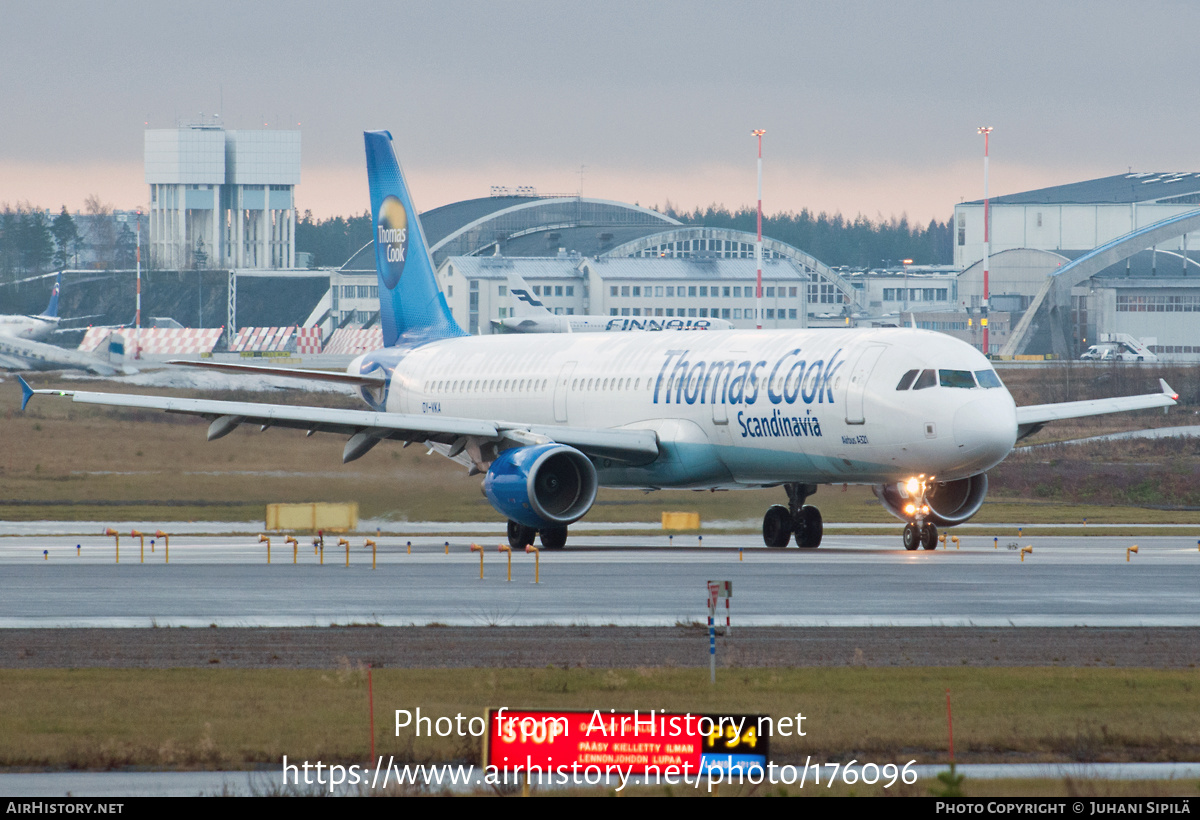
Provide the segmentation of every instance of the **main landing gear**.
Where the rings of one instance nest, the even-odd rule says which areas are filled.
[[[910,501],[904,506],[904,511],[909,520],[903,531],[902,539],[906,550],[914,551],[919,547],[929,550],[935,550],[938,544],[938,533],[936,525],[925,518],[931,511],[926,497],[930,484],[922,477],[908,480],[906,487]]]
[[[524,550],[525,547],[533,544],[536,537],[540,535],[541,544],[543,549],[562,549],[565,545],[568,531],[566,527],[548,528],[540,530],[509,520],[507,526],[507,534],[510,547],[514,550]]]
[[[817,485],[801,484],[784,484],[789,500],[788,506],[774,505],[767,510],[763,522],[763,536],[766,546],[774,548],[785,548],[794,534],[799,548],[810,549],[819,547],[823,534],[823,524],[821,515],[818,508],[804,504],[806,499],[817,491]]]

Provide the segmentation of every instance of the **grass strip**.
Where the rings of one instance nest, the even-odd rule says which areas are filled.
[[[770,754],[777,763],[813,760],[935,763],[947,760],[946,689],[952,695],[956,755],[959,762],[1071,762],[1195,760],[1200,752],[1200,674],[1195,670],[1072,668],[951,668],[721,669],[716,686],[709,685],[706,670],[651,668],[601,670],[549,667],[537,669],[374,670],[376,751],[409,762],[477,762],[480,742],[473,737],[418,737],[409,729],[394,731],[394,710],[407,709],[431,718],[481,715],[488,706],[709,712],[804,717],[805,737],[772,737]],[[365,761],[368,755],[366,669],[348,665],[332,670],[175,669],[171,670],[0,670],[0,766],[104,770],[118,767],[241,768],[278,763],[283,757],[345,763]]]

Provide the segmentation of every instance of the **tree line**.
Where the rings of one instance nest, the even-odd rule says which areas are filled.
[[[135,264],[135,234],[128,222],[118,222],[112,207],[91,196],[85,202],[84,216],[77,221],[64,206],[57,216],[50,217],[45,209],[25,203],[0,205],[0,282],[65,268],[129,268]],[[852,220],[823,212],[817,215],[804,208],[800,213],[788,212],[764,216],[763,234],[798,248],[829,265],[868,268],[897,265],[905,258],[919,264],[951,264],[953,252],[952,221],[931,220],[927,225],[911,224],[905,216],[873,221],[860,214]],[[373,238],[371,213],[316,219],[309,210],[296,223],[296,250],[312,254],[314,267],[338,267]],[[720,205],[685,212],[668,205],[661,212],[687,225],[735,229],[755,233],[757,212],[748,206],[732,211]]]
[[[63,206],[58,214],[52,217],[47,210],[26,202],[14,206],[7,203],[0,204],[0,282],[41,274],[66,268],[108,269],[133,267],[136,260],[136,234],[129,224],[120,222],[112,207],[93,195],[86,199],[84,215],[78,220]]]
[[[927,225],[911,224],[906,216],[873,221],[860,214],[852,220],[823,212],[815,216],[807,208],[799,213],[789,212],[764,216],[763,234],[801,249],[828,265],[870,268],[899,265],[902,259],[910,259],[917,264],[951,264],[953,260],[952,220],[941,222],[931,219]],[[310,211],[306,211],[295,227],[297,251],[314,253],[314,266],[339,266],[372,239],[372,221],[369,212],[353,217],[334,217],[323,220],[314,219]],[[677,210],[668,203],[660,212],[687,225],[733,229],[756,233],[756,211],[748,206],[732,212],[723,206],[711,206],[689,212]]]
[[[860,214],[851,221],[838,213],[831,216],[825,212],[815,215],[806,208],[799,213],[789,212],[763,216],[763,235],[803,250],[831,267],[873,268],[899,265],[903,259],[910,259],[916,264],[953,264],[952,218],[943,223],[933,219],[925,226],[910,223],[906,215],[873,221]],[[733,213],[722,205],[689,211],[676,211],[669,203],[661,212],[687,225],[734,229],[756,234],[757,210],[746,205]]]
[[[365,211],[360,215],[347,218],[339,216],[317,221],[310,210],[306,210],[303,215],[296,223],[296,248],[298,252],[313,253],[313,267],[337,267],[342,265],[355,253],[373,238],[373,221],[369,211]]]

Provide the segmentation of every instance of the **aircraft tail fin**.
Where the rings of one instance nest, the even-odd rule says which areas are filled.
[[[40,317],[53,319],[58,318],[58,306],[62,280],[62,272],[60,271],[56,279],[49,302],[46,309]]]
[[[457,324],[436,281],[434,268],[426,241],[402,171],[394,153],[391,135],[385,131],[364,132],[380,299],[380,318],[385,346],[393,346],[402,341],[416,343],[467,335]]]
[[[512,298],[514,317],[541,316],[549,315],[550,311],[539,298],[535,296],[532,290],[522,277],[514,273],[509,273],[507,277],[509,292]]]

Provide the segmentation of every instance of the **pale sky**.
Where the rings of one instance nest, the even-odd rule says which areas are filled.
[[[991,125],[991,193],[998,194],[1134,171],[1200,171],[1194,150],[1200,115],[1190,95],[1200,71],[1193,54],[1200,4],[1177,1],[966,2],[957,1],[732,2],[348,2],[66,3],[1,0],[0,5],[0,203],[79,208],[90,193],[123,209],[145,204],[142,131],[218,112],[228,128],[300,128],[303,172],[296,205],[319,216],[359,213],[367,208],[362,130],[390,129],[420,210],[489,193],[490,185],[530,185],[545,193],[579,191],[591,196],[658,206],[752,205],[755,198],[755,128],[764,128],[764,210],[800,210],[945,220],[958,201],[983,196],[981,125]]]

